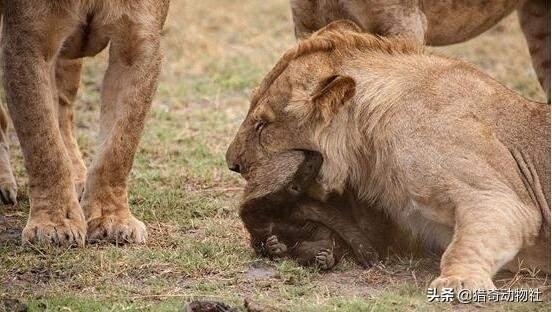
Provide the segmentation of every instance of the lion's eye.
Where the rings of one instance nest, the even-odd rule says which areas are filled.
[[[261,131],[266,124],[266,122],[264,121],[259,121],[255,126],[255,130],[257,131]]]

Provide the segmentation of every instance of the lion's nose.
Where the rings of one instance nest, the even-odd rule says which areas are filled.
[[[241,165],[240,164],[240,155],[238,147],[235,143],[235,139],[230,145],[226,153],[226,162],[229,169],[230,170],[239,173],[243,170],[243,166]]]
[[[230,164],[229,167],[230,170],[238,173],[241,173],[241,166],[238,164]]]

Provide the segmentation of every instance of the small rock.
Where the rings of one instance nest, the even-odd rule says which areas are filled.
[[[265,264],[261,262],[257,262],[252,264],[245,274],[248,279],[259,280],[274,278],[278,278],[278,273],[276,269],[273,267]]]

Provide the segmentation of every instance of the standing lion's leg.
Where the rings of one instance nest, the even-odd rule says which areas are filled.
[[[4,84],[9,110],[21,145],[27,171],[29,175],[30,197],[30,212],[28,222],[22,233],[23,242],[60,244],[65,245],[84,245],[86,225],[83,213],[74,191],[70,161],[65,149],[56,118],[54,101],[55,85],[51,79],[55,59],[63,41],[76,21],[66,18],[60,10],[52,9],[50,1],[6,1],[4,9],[4,25],[2,37],[2,65],[5,77]],[[33,14],[41,11],[40,15]]]
[[[548,101],[550,104],[550,15],[550,0],[530,0],[523,5],[518,11],[518,15],[522,29],[528,44],[529,51],[531,55],[534,68],[540,83],[547,96]]]
[[[3,204],[17,204],[17,186],[10,162],[9,153],[8,124],[8,118],[5,109],[0,104],[0,197]],[[0,1],[0,21],[2,18],[2,1]]]
[[[479,196],[474,192],[465,192],[459,199],[455,213],[455,226],[453,238],[443,255],[441,261],[441,275],[433,281],[430,287],[440,289],[444,288],[463,289],[491,289],[495,287],[491,279],[497,271],[516,256],[523,247],[530,245],[534,242],[539,232],[541,220],[540,212],[536,208],[523,204],[516,194],[489,191]]]
[[[73,176],[76,192],[79,198],[82,194],[87,172],[86,167],[79,149],[77,141],[74,135],[74,121],[73,104],[79,87],[82,64],[82,59],[66,59],[58,57],[56,61],[55,74],[58,96],[58,122],[62,138],[72,164]]]
[[[8,118],[4,109],[1,105],[0,108],[0,198],[3,204],[17,204],[17,187],[14,175],[13,174],[10,162],[9,153],[8,124]]]
[[[128,203],[127,180],[144,126],[145,119],[151,105],[160,69],[161,58],[160,51],[160,35],[161,25],[146,25],[125,21],[118,25],[111,42],[109,66],[103,82],[100,133],[100,151],[90,168],[82,200],[82,204],[88,223],[88,240],[92,241],[103,239],[120,242],[144,243],[147,235],[145,225],[131,214]]]

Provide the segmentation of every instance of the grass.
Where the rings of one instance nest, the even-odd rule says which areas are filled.
[[[130,200],[134,214],[147,223],[150,237],[147,245],[138,247],[103,245],[88,246],[82,249],[55,249],[35,250],[20,246],[19,236],[27,218],[28,204],[27,181],[16,137],[12,132],[12,156],[20,190],[18,207],[3,207],[0,219],[0,300],[17,299],[32,311],[181,311],[185,303],[195,298],[210,298],[243,308],[244,299],[266,310],[317,311],[427,311],[470,310],[476,306],[431,304],[426,301],[425,288],[438,271],[436,259],[391,259],[365,272],[349,261],[340,264],[334,272],[324,273],[301,267],[289,261],[273,262],[256,258],[248,245],[248,237],[237,215],[237,205],[243,184],[240,178],[227,170],[224,159],[225,151],[247,110],[249,90],[254,87],[284,51],[294,43],[293,30],[287,1],[238,1],[206,0],[202,1],[173,1],[164,35],[165,63],[158,91],[130,179]],[[545,100],[533,73],[525,43],[514,16],[509,18],[482,36],[467,43],[436,49],[440,52],[465,59],[475,64],[497,79],[530,99]],[[107,56],[103,54],[87,61],[77,102],[78,139],[88,164],[94,155],[99,106],[99,90]],[[549,281],[529,275],[497,277],[497,286],[540,287],[545,293],[545,303],[486,305],[489,310],[535,311],[548,309],[550,304]]]

